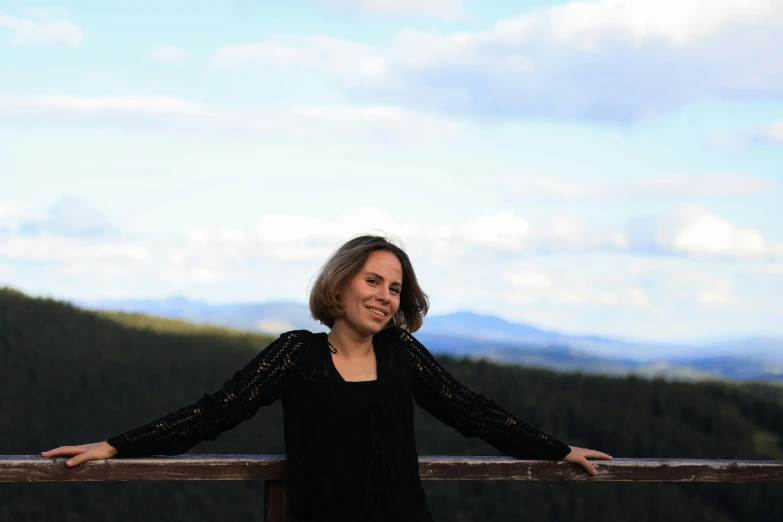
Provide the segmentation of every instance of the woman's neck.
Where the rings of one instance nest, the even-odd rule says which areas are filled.
[[[342,321],[336,320],[328,336],[329,341],[334,348],[343,356],[349,359],[363,357],[369,354],[372,349],[372,335],[368,335],[358,332]]]

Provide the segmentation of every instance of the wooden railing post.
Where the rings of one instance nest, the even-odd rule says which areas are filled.
[[[281,480],[265,480],[265,499],[264,522],[292,522],[287,492],[287,481]]]

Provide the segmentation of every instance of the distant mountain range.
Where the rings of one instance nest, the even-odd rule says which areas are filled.
[[[783,338],[747,338],[719,340],[708,343],[666,343],[622,340],[598,336],[574,336],[541,329],[530,325],[508,321],[498,317],[465,311],[427,317],[424,326],[415,334],[431,351],[564,371],[576,371],[614,375],[634,375],[690,380],[715,379],[783,381]],[[135,312],[274,335],[293,329],[324,331],[329,329],[311,319],[307,305],[293,302],[210,304],[175,296],[164,300],[124,300],[76,301],[75,305],[89,309]]]

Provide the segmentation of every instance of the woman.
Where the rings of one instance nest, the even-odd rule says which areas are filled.
[[[66,463],[71,467],[90,460],[151,455],[174,455],[186,452],[201,440],[214,440],[221,433],[252,417],[259,408],[281,399],[284,413],[284,435],[290,479],[291,514],[299,521],[432,521],[419,477],[413,423],[413,402],[467,437],[479,437],[506,454],[523,459],[563,460],[581,465],[591,474],[597,473],[587,458],[612,459],[606,453],[569,446],[533,427],[480,394],[476,394],[454,379],[411,334],[419,329],[430,306],[405,252],[382,236],[366,235],[350,240],[334,252],[321,269],[312,289],[309,303],[312,317],[331,328],[329,334],[297,330],[282,334],[214,393],[187,406],[138,428],[97,443],[56,448],[42,453],[42,457],[75,456]]]

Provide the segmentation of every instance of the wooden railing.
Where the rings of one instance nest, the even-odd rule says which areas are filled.
[[[783,482],[783,461],[735,460],[641,459],[616,458],[610,461],[596,460],[591,462],[598,472],[595,476],[589,475],[582,467],[562,461],[519,460],[507,457],[422,456],[419,460],[421,480],[491,480],[647,482]],[[189,454],[185,455],[148,458],[116,459],[92,461],[68,469],[65,464],[66,458],[47,459],[36,455],[0,455],[0,482],[128,481],[256,480],[265,482],[265,505],[264,520],[268,522],[289,522],[287,495],[287,470],[284,456],[272,455]]]

